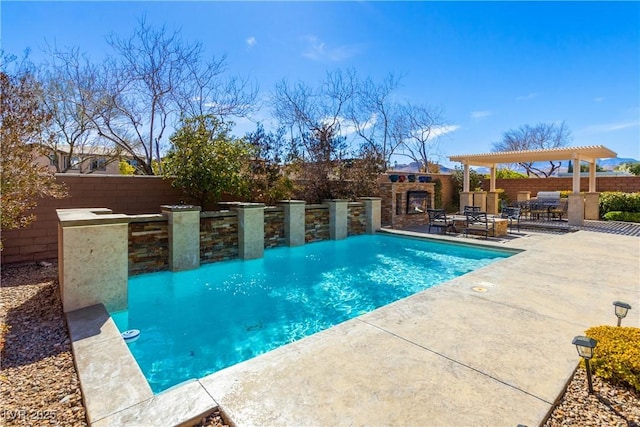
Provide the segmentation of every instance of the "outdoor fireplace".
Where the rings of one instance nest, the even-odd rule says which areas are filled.
[[[426,191],[407,191],[407,198],[406,215],[426,213],[426,211],[430,206],[430,201],[431,199],[429,193]]]

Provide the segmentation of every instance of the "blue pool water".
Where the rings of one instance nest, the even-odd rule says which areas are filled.
[[[322,330],[511,255],[507,252],[452,244],[382,235],[364,235],[337,241],[325,241],[294,248],[286,247],[266,250],[264,258],[250,261],[229,261],[203,265],[198,269],[179,273],[163,272],[136,276],[129,279],[128,310],[111,314],[121,332],[130,329],[139,329],[141,333],[138,340],[128,345],[154,391],[158,392],[191,378],[199,378]]]

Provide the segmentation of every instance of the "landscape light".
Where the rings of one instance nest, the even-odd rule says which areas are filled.
[[[621,324],[621,322],[622,318],[626,317],[628,311],[632,307],[628,304],[623,302],[617,301],[616,300],[613,304],[615,307],[615,313],[618,318],[618,322],[617,324],[618,328]]]
[[[573,338],[572,344],[576,345],[577,351],[580,357],[584,358],[586,368],[588,384],[588,389],[589,393],[593,393],[592,381],[590,368],[589,361],[593,356],[593,350],[596,346],[597,342],[595,339],[584,336],[577,336]]]

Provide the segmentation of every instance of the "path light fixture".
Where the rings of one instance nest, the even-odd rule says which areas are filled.
[[[590,368],[589,361],[593,356],[593,350],[596,346],[597,342],[595,339],[584,336],[577,336],[573,338],[572,344],[576,345],[577,351],[580,357],[584,358],[585,362],[588,384],[588,389],[589,393],[593,393],[592,381]]]
[[[618,318],[617,327],[621,326],[621,320],[625,317],[626,317],[628,311],[632,307],[628,304],[623,302],[617,301],[613,302],[613,304],[615,307],[615,313]]]

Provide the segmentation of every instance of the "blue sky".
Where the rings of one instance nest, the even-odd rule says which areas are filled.
[[[396,95],[396,99],[441,106],[452,131],[441,137],[440,150],[445,156],[490,151],[492,142],[499,141],[505,131],[529,124],[565,121],[573,136],[572,145],[605,145],[623,157],[640,159],[640,2],[210,2],[17,2],[1,1],[1,45],[6,52],[17,54],[30,47],[32,60],[39,62],[44,43],[56,43],[59,47],[76,46],[98,60],[109,50],[104,38],[111,32],[128,37],[144,14],[149,24],[180,30],[185,41],[201,41],[209,55],[226,55],[229,73],[247,76],[256,81],[264,98],[282,78],[315,86],[329,70],[354,68],[360,77],[379,79],[389,73],[404,76],[403,85]],[[240,120],[236,131],[254,130],[253,124]],[[253,119],[266,120],[268,112],[262,110]]]

